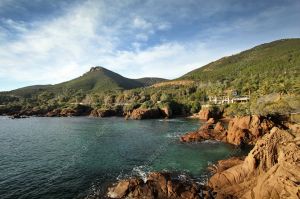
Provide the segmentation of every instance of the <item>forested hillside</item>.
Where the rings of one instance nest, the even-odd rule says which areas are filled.
[[[112,109],[127,112],[137,108],[167,108],[177,115],[185,115],[198,112],[202,105],[207,104],[209,96],[217,96],[244,95],[250,95],[250,101],[246,103],[225,105],[220,108],[225,110],[226,115],[242,115],[255,113],[264,115],[271,114],[288,114],[300,111],[300,39],[284,39],[261,45],[235,55],[223,58],[190,72],[176,80],[168,80],[157,78],[128,79],[118,74],[101,67],[93,67],[90,71],[79,77],[70,81],[55,85],[33,86],[6,92],[0,93],[0,113],[15,112],[34,109],[46,112],[55,109],[73,108],[79,105],[95,109]]]

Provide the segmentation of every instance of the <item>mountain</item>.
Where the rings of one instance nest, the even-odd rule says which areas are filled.
[[[190,72],[179,78],[180,79],[195,80],[203,82],[229,82],[242,80],[244,84],[251,78],[259,80],[267,78],[272,79],[284,76],[285,79],[294,78],[298,74],[299,76],[300,62],[300,38],[295,39],[289,39],[279,40],[257,46],[253,48],[234,55],[222,58]]]
[[[155,83],[165,81],[165,79],[159,78],[150,78],[130,79],[122,76],[114,72],[100,66],[96,66],[91,68],[88,72],[79,77],[66,82],[61,83],[53,85],[42,85],[30,86],[18,89],[8,92],[9,93],[14,95],[23,96],[27,96],[35,94],[43,91],[60,92],[67,89],[75,91],[81,90],[85,93],[94,92],[100,92],[112,90],[123,90],[149,86]]]
[[[225,57],[188,73],[177,79],[171,80],[167,80],[159,78],[152,78],[130,79],[99,66],[93,67],[86,73],[79,77],[69,81],[54,85],[40,85],[27,87],[7,92],[0,93],[0,111],[2,107],[2,113],[12,113],[11,110],[15,113],[29,109],[47,111],[53,110],[59,108],[63,109],[67,107],[72,108],[77,104],[82,104],[103,109],[112,108],[119,111],[120,105],[127,112],[139,107],[146,108],[156,108],[163,105],[170,106],[171,111],[175,114],[197,113],[202,104],[206,104],[210,96],[237,95],[243,96],[250,94],[250,103],[233,104],[227,107],[226,112],[227,115],[243,115],[253,113],[261,114],[265,115],[278,113],[283,114],[300,112],[300,80],[299,76],[300,72],[300,39],[285,39],[263,44],[235,55]],[[123,90],[126,92],[118,92]],[[134,89],[130,91],[125,90]]]
[[[98,67],[91,67],[90,71],[79,77],[69,81],[58,84],[53,86],[55,89],[61,89],[65,88],[77,90],[83,89],[82,90],[87,92],[92,91],[96,91],[115,90],[130,89],[144,86],[144,84],[136,80],[132,79],[126,78],[116,73],[102,67],[96,66]]]
[[[79,91],[83,93],[101,93],[112,90],[124,90],[149,86],[154,85],[154,87],[173,85],[183,85],[193,84],[199,82],[203,83],[204,85],[209,83],[216,84],[223,89],[233,89],[245,94],[245,93],[257,91],[262,95],[273,93],[290,92],[297,93],[300,89],[299,75],[300,69],[300,38],[296,39],[287,39],[279,40],[257,46],[253,48],[234,55],[222,58],[190,72],[177,79],[169,81],[161,78],[151,78],[129,79],[102,67],[92,67],[90,71],[75,79],[55,85],[43,85],[31,86],[14,90],[7,93],[16,96],[32,96],[40,93],[43,91],[49,91],[53,93],[61,93],[71,89],[73,93]]]

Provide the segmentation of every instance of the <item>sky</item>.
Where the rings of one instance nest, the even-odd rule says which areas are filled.
[[[69,80],[79,76],[86,72],[93,66],[101,66],[130,78],[150,77],[175,78],[220,58],[231,55],[263,43],[285,38],[300,38],[300,0],[169,0],[29,0],[0,0],[0,91],[5,91],[31,85],[54,84]]]

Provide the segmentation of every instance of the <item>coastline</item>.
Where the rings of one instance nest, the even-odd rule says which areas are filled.
[[[176,173],[172,173],[157,171],[149,172],[145,179],[138,177],[134,177],[120,180],[108,186],[106,193],[108,198],[122,198],[126,197],[137,198],[143,197],[150,198],[159,190],[160,198],[198,198],[199,196],[209,198],[241,197],[243,195],[237,195],[236,189],[241,186],[228,177],[224,178],[219,176],[226,176],[229,171],[237,172],[242,171],[241,175],[246,175],[244,171],[240,167],[247,168],[247,173],[251,171],[253,176],[244,176],[250,179],[260,179],[262,175],[269,172],[272,166],[266,170],[261,171],[256,164],[248,166],[255,150],[262,151],[258,153],[263,153],[264,149],[256,143],[262,143],[266,137],[274,136],[277,139],[277,134],[283,134],[278,137],[286,137],[285,142],[292,142],[299,134],[299,125],[282,121],[279,123],[272,121],[264,116],[249,116],[229,118],[222,118],[218,119],[210,118],[196,131],[188,133],[180,137],[182,145],[186,142],[204,142],[208,140],[214,140],[227,143],[234,145],[238,148],[250,145],[254,147],[244,159],[237,157],[228,157],[229,159],[220,160],[209,166],[204,174],[207,176],[207,183],[200,183],[191,178],[184,178],[176,177]],[[224,180],[233,186],[226,189],[217,185],[220,184],[225,187]],[[276,150],[267,156],[273,158],[277,158]],[[273,144],[276,148],[281,143],[276,139]],[[175,117],[195,120],[198,118],[182,117]],[[257,162],[264,162],[261,156],[259,156]],[[86,198],[104,198],[101,196],[95,196]],[[257,189],[252,183],[247,185],[253,187],[253,189]],[[248,194],[245,190],[241,190],[244,194]],[[289,136],[293,131],[295,136]],[[259,171],[262,174],[254,174]],[[161,188],[167,186],[167,190]],[[295,190],[293,187],[288,189]],[[296,193],[293,190],[291,194]],[[184,188],[184,192],[180,191]],[[277,160],[273,162],[279,162]]]
[[[216,126],[215,122],[210,123],[210,119],[204,127],[201,127],[197,133],[200,139],[193,139],[187,141],[189,142],[197,142],[211,139],[230,143],[239,147],[245,146],[245,144],[252,145],[253,147],[246,156],[230,157],[218,161],[207,168],[207,182],[204,184],[199,184],[191,179],[187,180],[173,179],[169,177],[170,173],[160,172],[149,173],[146,181],[141,181],[138,177],[120,180],[108,188],[107,196],[110,198],[170,198],[174,199],[189,198],[241,198],[239,197],[249,198],[253,197],[251,190],[254,189],[259,189],[259,186],[264,186],[264,176],[277,180],[279,174],[275,173],[268,174],[275,167],[285,164],[293,165],[298,162],[297,158],[283,160],[277,155],[278,151],[274,150],[266,153],[266,147],[268,152],[270,148],[277,147],[281,148],[287,143],[294,142],[295,144],[288,150],[297,150],[294,152],[299,153],[299,145],[294,141],[300,138],[300,125],[286,123],[285,126],[281,124],[277,124],[261,116],[251,116],[249,121],[249,117],[234,118],[229,121],[229,125],[227,129],[223,129],[227,133],[234,130],[234,134],[242,129],[241,126],[251,133],[261,133],[245,143],[234,139],[220,140],[214,134],[214,130],[210,131],[212,123]],[[275,195],[270,195],[271,186],[264,191],[255,191],[255,198],[267,197],[284,198],[295,198],[299,197],[300,191],[297,192],[297,184],[284,186],[285,183],[291,184],[289,179],[285,179],[286,182],[275,182],[276,191]],[[300,180],[300,174],[296,171],[300,171],[300,167],[294,167],[296,173],[292,174],[288,173],[287,176],[292,175]],[[275,159],[279,159],[265,163],[264,157]],[[282,186],[288,194],[282,195]],[[245,182],[245,179],[249,179],[249,183]],[[272,142],[266,141],[273,138]],[[249,123],[245,127],[245,121]],[[254,154],[259,154],[256,158]],[[269,165],[265,168],[264,164]],[[222,121],[228,121],[228,118]],[[186,141],[181,139],[182,143]],[[240,138],[238,133],[236,136]],[[262,165],[265,169],[261,169]],[[265,142],[265,145],[260,144]]]

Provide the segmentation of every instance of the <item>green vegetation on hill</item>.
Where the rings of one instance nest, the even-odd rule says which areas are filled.
[[[153,84],[165,81],[165,79],[159,78],[150,78],[130,79],[122,76],[116,73],[106,69],[102,67],[92,67],[90,71],[79,77],[69,81],[54,85],[40,85],[30,86],[14,90],[9,92],[4,92],[10,95],[25,97],[31,97],[40,94],[44,92],[48,92],[58,94],[62,94],[66,93],[71,94],[77,93],[77,94],[81,93],[85,94],[90,93],[102,93],[106,91],[126,90],[141,87],[149,86]]]
[[[67,89],[80,90],[80,89],[86,92],[100,92],[109,90],[113,90],[130,89],[144,86],[142,83],[135,80],[126,78],[118,74],[106,69],[102,67],[93,67],[90,71],[86,73],[82,76],[77,78],[70,81],[59,84],[53,86],[53,89],[57,90],[62,89]]]
[[[242,115],[255,113],[264,115],[271,114],[284,114],[300,111],[299,97],[300,95],[300,39],[287,39],[276,41],[258,46],[235,55],[223,58],[193,71],[173,81],[168,81],[158,78],[152,78],[130,79],[101,67],[94,67],[82,76],[67,82],[55,85],[37,86],[27,87],[8,92],[0,93],[0,113],[6,113],[10,110],[18,111],[31,109],[47,111],[55,109],[73,108],[80,104],[96,109],[107,109],[122,110],[126,112],[139,107],[144,108],[168,108],[176,115],[189,114],[198,112],[203,104],[208,104],[208,96],[213,96],[232,95],[234,90],[239,95],[247,95],[251,93],[250,102],[242,104],[234,104],[223,106],[226,115]]]
[[[280,40],[258,46],[235,55],[223,58],[188,73],[179,79],[189,79],[196,80],[203,83],[216,83],[218,87],[231,88],[239,91],[242,93],[257,92],[262,95],[274,92],[285,93],[300,93],[300,83],[299,77],[300,69],[300,39],[287,39],[283,40]]]
[[[144,78],[134,79],[137,81],[141,83],[145,86],[151,86],[151,85],[166,81],[166,79],[160,78],[150,77],[146,77]]]

